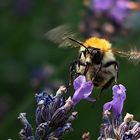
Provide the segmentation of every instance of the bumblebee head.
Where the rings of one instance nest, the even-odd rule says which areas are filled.
[[[85,52],[85,54],[84,54],[86,58],[86,63],[91,63],[100,64],[102,60],[105,53],[109,51],[111,51],[111,46],[110,42],[107,41],[107,40],[94,37],[92,37],[88,39],[83,43],[82,43],[72,38],[68,38],[71,40],[77,43],[81,46],[80,51],[81,52]]]

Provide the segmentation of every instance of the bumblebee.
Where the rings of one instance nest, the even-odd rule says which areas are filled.
[[[140,60],[140,54],[137,50],[133,51],[134,50],[126,51],[118,50],[112,47],[111,43],[105,39],[102,38],[92,37],[86,40],[84,41],[86,42],[81,42],[76,39],[75,40],[75,36],[76,35],[71,32],[67,32],[67,26],[63,25],[56,28],[46,33],[48,39],[51,40],[56,43],[59,43],[59,47],[79,47],[79,53],[78,57],[70,66],[70,83],[79,75],[85,75],[87,81],[92,81],[95,87],[99,87],[101,90],[101,92],[105,89],[109,87],[113,82],[117,84],[118,76],[118,69],[119,71],[118,63],[115,58],[114,54],[116,54],[123,57],[126,57],[131,60]]]
[[[113,81],[116,83],[118,78],[118,64],[113,54],[111,45],[107,40],[99,38],[94,37],[87,39],[81,46],[79,51],[79,55],[78,59],[73,62],[70,68],[70,71],[71,79],[76,76],[79,75],[85,75],[87,81],[92,81],[95,87],[97,87],[101,88],[101,92],[102,91],[108,87]],[[69,38],[71,40],[76,42],[76,40]]]

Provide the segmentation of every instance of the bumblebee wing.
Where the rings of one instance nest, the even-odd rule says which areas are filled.
[[[76,47],[80,47],[80,45],[73,41],[68,38],[76,38],[77,34],[72,32],[71,30],[70,32],[70,26],[68,25],[61,25],[49,31],[45,34],[45,37],[49,40],[60,45],[58,47],[66,48],[67,47],[73,47],[71,48]]]
[[[139,51],[135,48],[128,51],[124,51],[115,49],[113,49],[113,52],[121,57],[126,57],[127,59],[135,64],[138,64],[140,61],[140,51]]]

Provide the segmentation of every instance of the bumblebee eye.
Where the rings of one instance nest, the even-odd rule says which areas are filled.
[[[94,51],[92,61],[92,63],[99,64],[101,63],[102,59],[103,56],[99,50],[95,50],[97,51]]]

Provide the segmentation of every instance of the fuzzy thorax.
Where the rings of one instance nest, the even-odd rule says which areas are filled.
[[[95,37],[90,37],[92,38],[87,39],[83,45],[87,47],[88,49],[88,47],[99,48],[101,51],[102,52],[104,53],[109,51],[110,49],[111,51],[111,43],[108,41],[107,40]]]

